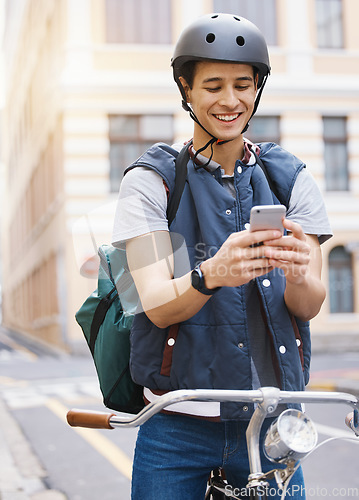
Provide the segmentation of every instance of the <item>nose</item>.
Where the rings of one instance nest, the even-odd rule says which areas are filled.
[[[238,98],[234,89],[233,88],[228,86],[223,89],[219,100],[219,104],[226,107],[230,108],[234,108],[238,103]]]

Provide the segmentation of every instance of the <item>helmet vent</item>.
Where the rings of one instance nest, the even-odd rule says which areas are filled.
[[[242,21],[241,20],[239,17],[233,16],[234,19],[238,21]]]
[[[240,46],[244,46],[245,42],[245,40],[242,36],[238,36],[236,39],[236,43]]]
[[[206,37],[206,41],[209,43],[213,43],[215,41],[215,37],[216,38],[214,33],[208,33]]]
[[[210,17],[213,19],[214,19],[218,18],[218,14],[216,14]]]

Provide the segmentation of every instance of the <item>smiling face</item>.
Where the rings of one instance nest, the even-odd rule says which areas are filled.
[[[256,93],[256,80],[252,66],[243,64],[206,61],[200,61],[196,65],[192,88],[181,76],[181,82],[187,95],[187,99],[199,121],[211,134],[221,140],[242,141],[242,131],[250,118],[253,110]],[[203,146],[211,137],[195,122],[194,137],[194,145],[195,149]]]

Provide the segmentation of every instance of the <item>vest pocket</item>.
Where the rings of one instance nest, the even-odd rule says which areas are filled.
[[[173,351],[177,338],[179,327],[179,323],[171,325],[169,329],[163,354],[163,358],[161,368],[160,374],[169,377],[171,372],[172,360]]]

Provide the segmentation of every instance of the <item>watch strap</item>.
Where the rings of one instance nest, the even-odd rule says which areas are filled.
[[[198,264],[193,270],[191,274],[191,283],[193,287],[194,288],[201,293],[205,295],[209,295],[209,296],[214,294],[222,287],[218,287],[211,289],[207,288],[205,284],[205,279],[200,267],[201,264]]]

